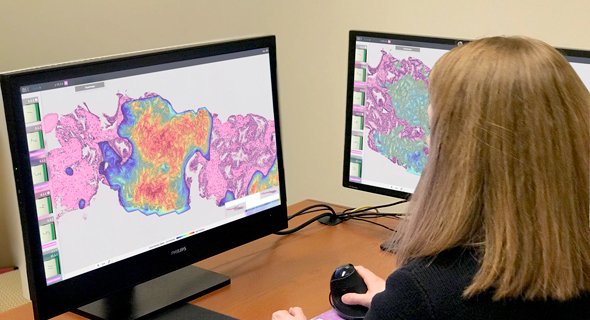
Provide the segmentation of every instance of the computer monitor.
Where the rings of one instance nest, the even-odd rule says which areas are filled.
[[[425,142],[429,133],[427,109],[429,105],[428,87],[430,70],[439,58],[458,44],[459,40],[357,31],[349,31],[349,47],[346,116],[345,148],[343,178],[343,185],[347,187],[401,198],[405,198],[414,191],[428,158],[428,147]]]
[[[1,85],[24,239],[28,281],[36,319],[47,319],[122,290],[161,276],[149,304],[158,301],[163,306],[194,297],[193,289],[203,285],[202,292],[230,283],[224,275],[215,283],[208,283],[214,275],[198,276],[188,281],[184,272],[170,288],[161,288],[174,281],[174,274],[196,262],[287,227],[286,198],[278,110],[275,36],[176,48],[10,73],[1,76]],[[136,317],[155,310],[150,306],[146,312],[133,305],[126,310],[112,311],[119,307],[110,306],[96,316],[121,318]],[[166,293],[176,291],[175,286],[191,292],[168,300]]]
[[[429,133],[427,109],[430,103],[428,92],[430,71],[439,58],[453,48],[466,42],[462,40],[358,31],[350,31],[349,44],[344,163],[343,168],[343,186],[349,188],[402,198],[406,198],[414,192],[428,158],[428,147],[425,141]],[[561,49],[585,84],[590,88],[590,52],[585,51]]]

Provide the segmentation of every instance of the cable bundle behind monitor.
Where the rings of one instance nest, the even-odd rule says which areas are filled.
[[[292,215],[288,216],[288,221],[296,217],[310,213],[321,212],[321,213],[298,226],[287,230],[275,232],[276,235],[290,235],[300,230],[316,221],[328,225],[333,226],[345,221],[352,220],[362,221],[374,224],[395,232],[395,230],[385,225],[369,220],[377,218],[384,217],[395,219],[399,219],[404,213],[389,213],[379,212],[378,209],[392,207],[407,202],[409,199],[404,199],[399,201],[383,205],[362,207],[358,208],[350,208],[346,209],[341,212],[336,212],[330,205],[324,204],[318,204],[306,207]],[[374,210],[376,212],[369,212]]]

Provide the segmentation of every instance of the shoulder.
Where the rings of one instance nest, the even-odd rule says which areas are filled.
[[[472,282],[473,278],[479,269],[479,264],[476,252],[473,250],[462,248],[454,248],[440,253],[435,256],[416,259],[400,269],[409,271],[417,281],[423,284],[426,290],[432,290],[443,293],[459,293],[458,297],[460,297],[464,289]]]
[[[457,248],[440,253],[436,256],[417,259],[397,270],[388,277],[385,291],[374,297],[367,319],[435,319],[449,311],[461,313],[459,309],[463,290],[470,282],[477,271],[478,264],[473,251]]]
[[[397,270],[388,277],[385,291],[375,296],[365,320],[386,319],[403,319],[407,320],[420,319],[527,319],[566,319],[585,320],[590,319],[590,292],[579,297],[565,302],[553,301],[526,301],[522,299],[493,301],[491,292],[484,293],[469,299],[463,299],[463,292],[471,283],[479,268],[479,263],[475,251],[461,248],[455,248],[440,253],[435,256],[417,259]]]
[[[432,319],[434,318],[431,306],[424,289],[416,279],[410,270],[401,268],[388,277],[385,291],[378,294],[373,298],[370,309],[365,320],[384,319]]]

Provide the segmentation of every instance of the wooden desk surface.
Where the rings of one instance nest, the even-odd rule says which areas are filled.
[[[300,305],[309,319],[331,309],[328,299],[330,276],[336,267],[346,263],[365,266],[385,279],[395,268],[395,255],[382,252],[378,245],[389,238],[391,231],[366,222],[351,220],[333,227],[314,223],[292,235],[286,236],[271,235],[197,263],[196,265],[231,277],[231,285],[192,301],[192,303],[242,320],[270,319],[274,311]],[[33,319],[31,303],[0,314],[0,319],[28,320]],[[311,200],[308,200],[289,206],[289,215],[305,207],[320,202]],[[292,219],[289,227],[295,227],[315,215],[314,213]],[[63,320],[86,319],[68,312],[53,319]],[[380,218],[378,222],[394,227],[397,223],[392,219]]]

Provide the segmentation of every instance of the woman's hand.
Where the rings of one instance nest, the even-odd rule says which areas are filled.
[[[349,305],[362,305],[369,308],[372,300],[375,295],[385,290],[386,283],[385,280],[377,276],[373,273],[367,269],[361,266],[355,266],[355,268],[359,274],[363,279],[368,289],[368,290],[365,294],[349,293],[342,296],[342,302]]]
[[[288,310],[282,310],[275,312],[272,316],[272,320],[307,320],[307,319],[302,310],[300,307],[293,307]]]

